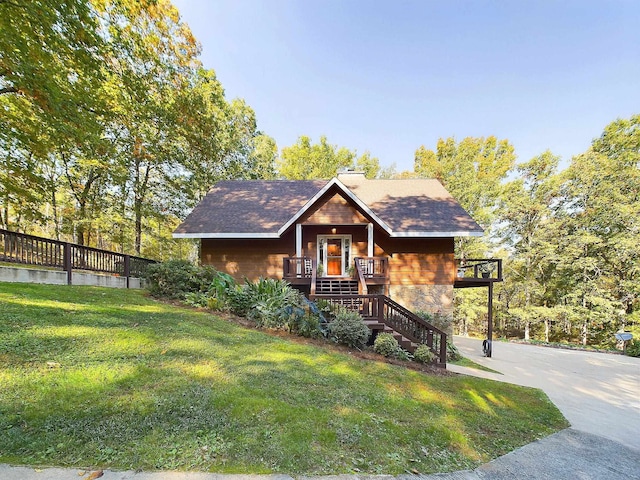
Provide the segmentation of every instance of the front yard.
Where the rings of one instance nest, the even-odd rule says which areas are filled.
[[[210,314],[157,302],[140,292],[90,287],[46,286],[0,283],[0,462],[16,464],[145,469],[203,470],[227,473],[301,473],[305,474],[439,472],[470,468],[567,426],[566,420],[541,391],[464,376],[433,376],[380,362],[358,359],[330,348],[308,345],[243,327]]]

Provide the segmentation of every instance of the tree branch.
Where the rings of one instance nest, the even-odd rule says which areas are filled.
[[[14,87],[7,87],[3,88],[0,88],[0,95],[8,93],[19,93],[19,92],[18,88]]]

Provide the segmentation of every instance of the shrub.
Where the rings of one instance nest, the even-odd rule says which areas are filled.
[[[396,353],[396,358],[400,359],[398,360],[408,361],[414,358],[413,357],[408,351],[403,349],[404,348],[399,347]]]
[[[206,293],[198,292],[189,292],[184,295],[184,303],[191,306],[196,307],[207,307],[209,303],[210,297]]]
[[[239,316],[245,317],[252,306],[254,301],[249,291],[244,286],[238,285],[226,292],[228,306],[233,313]]]
[[[636,339],[632,339],[634,340],[629,341],[626,347],[625,351],[627,356],[636,357],[640,357],[640,340]]]
[[[194,283],[200,292],[210,292],[211,285],[220,272],[217,271],[213,266],[209,265],[202,265],[204,266],[197,267],[194,273],[193,278]]]
[[[418,310],[414,312],[417,316],[429,323],[432,324],[433,316],[433,314],[428,311]]]
[[[294,319],[289,325],[290,327],[290,332],[308,338],[319,338],[325,334],[319,317],[312,312],[308,312],[303,315]]]
[[[416,361],[421,363],[428,364],[432,363],[437,357],[426,344],[422,344],[418,346],[413,355]]]
[[[444,314],[441,312],[437,312],[433,313],[426,311],[415,311],[416,315],[423,319],[428,323],[440,330],[446,333],[450,327],[453,320],[452,316]]]
[[[398,351],[400,347],[397,340],[392,334],[388,333],[381,333],[376,336],[373,347],[375,352],[382,355],[386,357],[393,357],[397,356]]]
[[[462,357],[458,349],[453,343],[448,341],[447,344],[447,361],[456,361],[461,359]]]
[[[196,280],[197,267],[187,261],[181,260],[171,260],[166,262],[153,264],[148,267],[145,275],[149,286],[149,290],[152,295],[156,297],[175,298],[184,299],[186,293],[199,291],[199,284]]]
[[[254,321],[257,326],[271,328],[283,328],[287,327],[291,330],[296,323],[309,311],[302,295],[285,281],[260,278],[257,282],[253,283],[246,281],[244,285],[226,290],[227,302],[232,312],[240,316],[244,316]]]
[[[356,312],[349,311],[343,308],[338,311],[334,320],[330,323],[328,328],[334,340],[349,347],[360,348],[365,347],[370,335],[370,331],[363,321],[361,316]]]

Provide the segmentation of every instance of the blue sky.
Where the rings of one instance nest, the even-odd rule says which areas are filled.
[[[434,149],[439,137],[494,136],[511,141],[521,162],[549,149],[562,157],[565,166],[572,156],[583,152],[610,121],[640,113],[640,1],[473,1],[247,0],[173,0],[201,44],[203,65],[215,70],[229,98],[242,97],[256,112],[259,129],[274,138],[280,148],[293,144],[299,135],[308,135],[315,141],[325,134],[330,142],[362,153],[367,150],[385,166],[395,163],[398,171],[412,169],[415,150],[421,145]]]

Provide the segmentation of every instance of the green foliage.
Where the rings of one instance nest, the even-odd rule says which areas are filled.
[[[334,177],[342,168],[357,168],[363,170],[367,178],[375,178],[380,170],[378,158],[372,158],[369,152],[365,152],[361,157],[357,158],[356,153],[344,147],[339,147],[329,144],[326,136],[321,136],[319,144],[312,144],[310,138],[306,136],[300,136],[294,145],[282,148],[281,157],[278,164],[280,175],[288,179],[328,179]]]
[[[375,352],[386,357],[395,357],[400,347],[398,342],[392,334],[388,333],[381,333],[376,336],[373,348]]]
[[[200,200],[215,181],[233,178],[274,178],[277,148],[273,139],[257,131],[255,112],[240,99],[228,101],[214,71],[202,68],[199,60],[200,46],[169,0],[41,0],[26,2],[0,1],[0,154],[0,226],[89,245],[156,258],[188,258],[195,250],[193,241],[173,240],[170,235],[190,207]]]
[[[636,357],[640,357],[640,340],[636,339],[631,339],[633,340],[629,341],[626,347],[626,354],[627,356]]]
[[[458,349],[453,342],[447,341],[447,346],[446,350],[447,360],[449,362],[454,362],[460,360],[462,357]]]
[[[206,293],[198,292],[189,292],[184,294],[183,302],[188,305],[195,307],[209,307],[212,299]]]
[[[198,268],[188,261],[182,260],[171,260],[166,262],[153,264],[148,267],[146,273],[146,278],[149,290],[152,295],[158,297],[184,299],[187,293],[194,293],[199,291],[199,283],[197,279]]]
[[[326,327],[322,324],[318,315],[311,312],[306,312],[302,315],[296,316],[290,320],[289,324],[291,333],[292,333],[309,338],[320,338],[327,335]]]
[[[413,355],[415,360],[421,363],[428,364],[433,363],[437,357],[430,349],[427,345],[421,344],[416,349]]]
[[[434,313],[419,310],[415,312],[415,314],[431,325],[446,333],[451,326],[453,320],[452,316],[443,313],[439,311]]]
[[[338,343],[346,345],[355,348],[361,348],[365,346],[370,336],[370,330],[363,321],[361,316],[356,312],[349,311],[343,308],[338,311],[334,320],[329,323],[328,328],[333,339]]]
[[[290,324],[297,324],[306,313],[305,309],[306,305],[301,294],[284,280],[266,279],[260,278],[256,283],[247,282],[241,287],[236,289],[230,296],[230,302],[232,310],[236,314],[244,316],[254,321],[257,326],[280,329],[285,328],[292,329]]]

